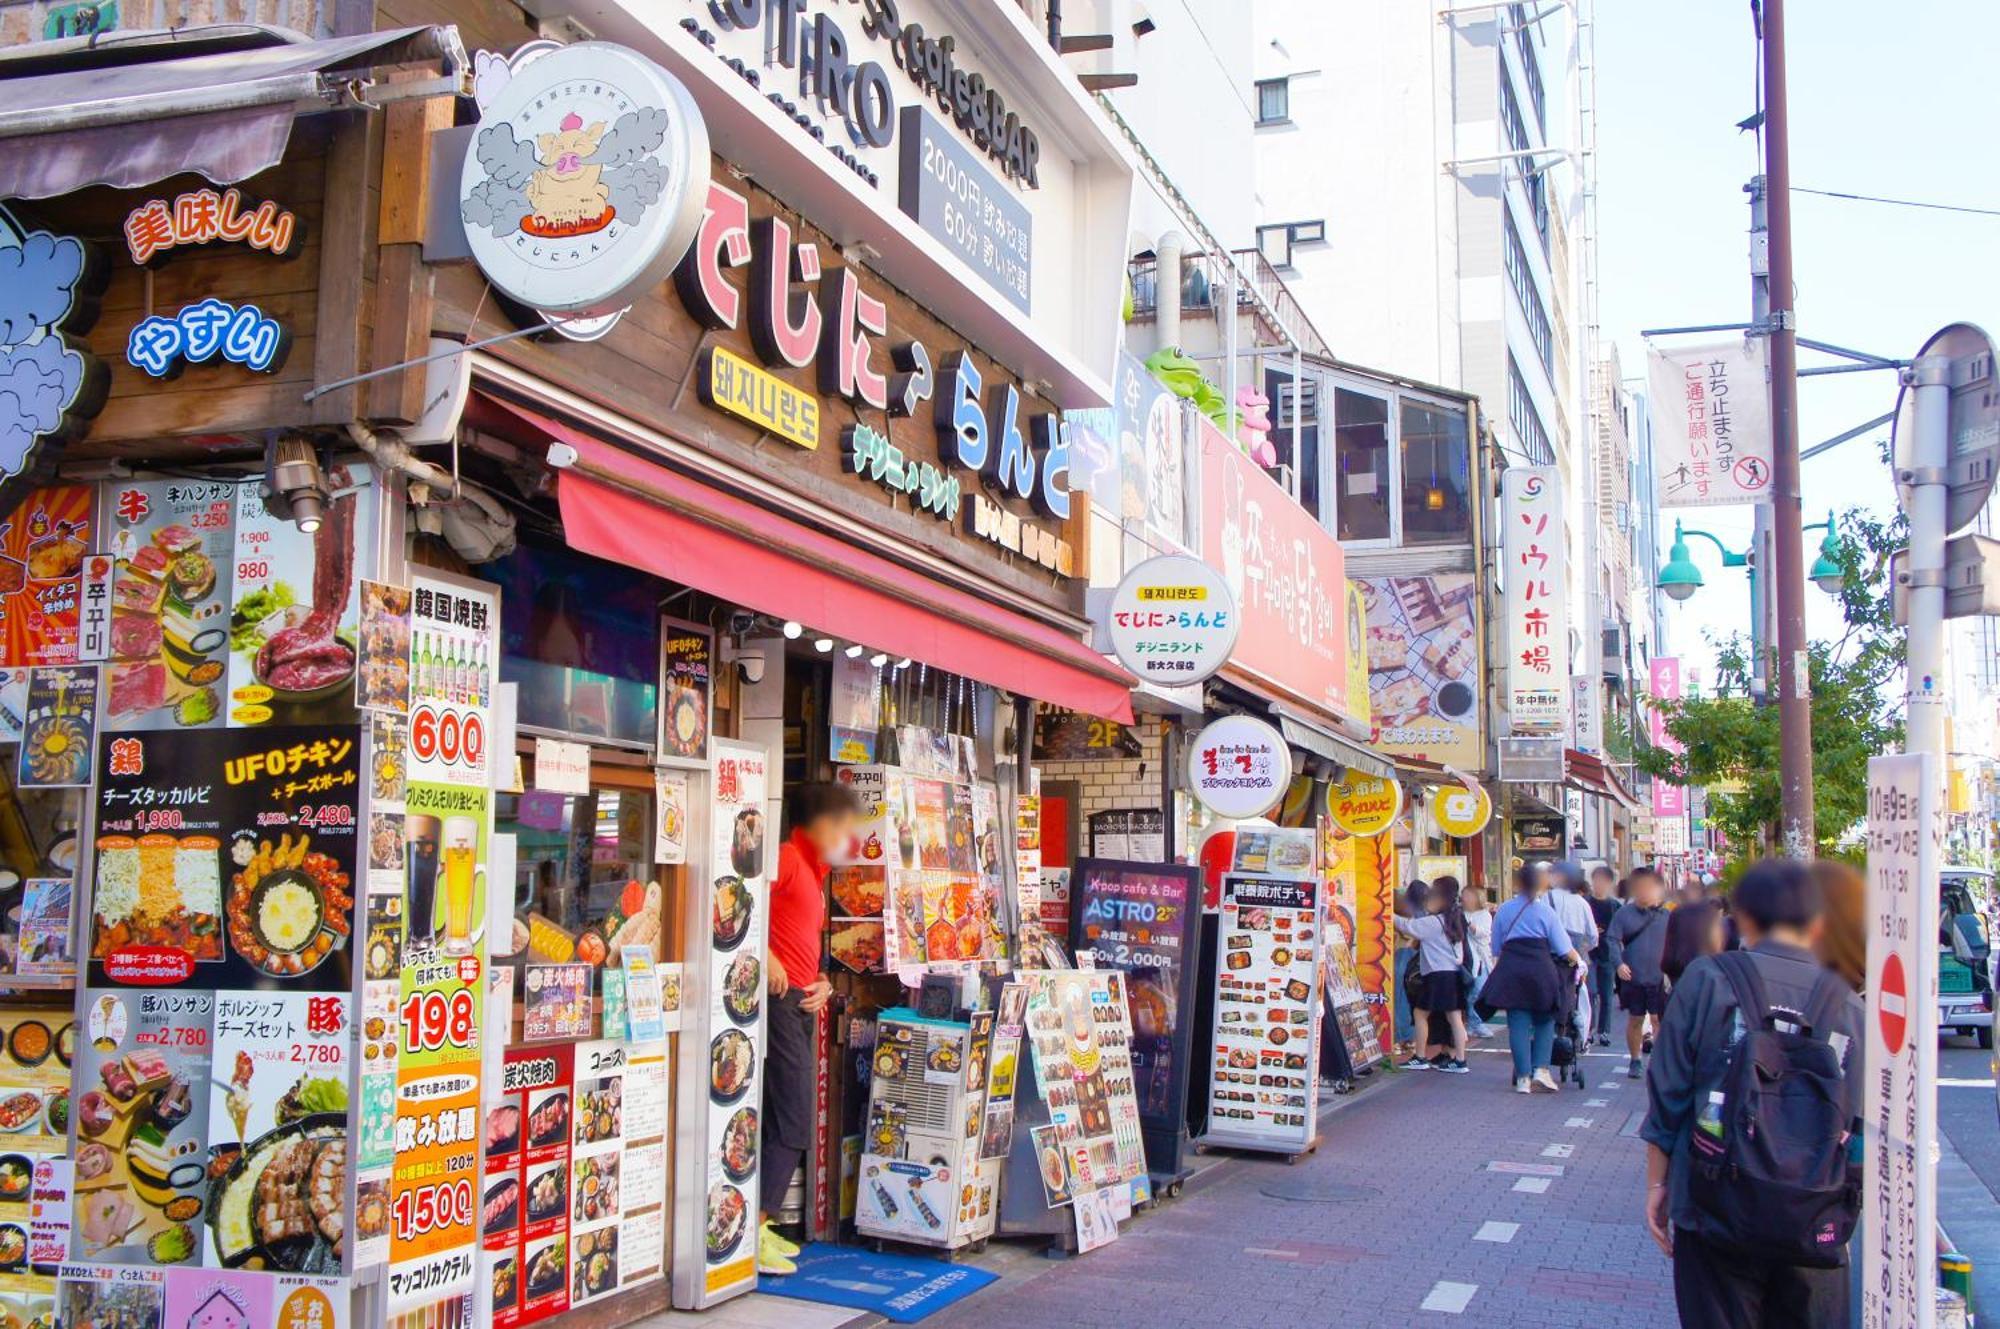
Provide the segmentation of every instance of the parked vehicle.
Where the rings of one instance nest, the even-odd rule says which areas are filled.
[[[1975,1037],[1980,1047],[1990,1049],[1994,1046],[1994,984],[1991,930],[1996,898],[1994,873],[1971,867],[1945,867],[1940,876],[1939,1033]]]

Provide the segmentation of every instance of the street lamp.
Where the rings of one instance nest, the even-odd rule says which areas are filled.
[[[1733,552],[1717,537],[1705,531],[1685,528],[1678,519],[1667,563],[1661,568],[1655,585],[1675,601],[1685,601],[1706,583],[1698,566],[1692,559],[1686,537],[1700,537],[1716,546],[1724,568],[1747,567],[1753,580],[1758,573],[1749,552]],[[1830,595],[1839,595],[1844,585],[1844,572],[1839,561],[1841,547],[1830,512],[1827,522],[1806,524],[1801,530],[1824,529],[1826,535],[1820,546],[1818,558],[1810,570],[1809,579]]]

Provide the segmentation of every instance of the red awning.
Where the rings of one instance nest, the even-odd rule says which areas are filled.
[[[1071,710],[1130,723],[1132,678],[1076,638],[674,470],[648,462],[602,440],[510,403],[496,403],[523,423],[576,449],[578,461],[558,473],[558,497],[567,540],[576,549],[693,587],[733,603]]]
[[[1616,771],[1600,758],[1576,749],[1567,749],[1565,753],[1565,785],[1615,801],[1628,808],[1636,808],[1638,803]]]

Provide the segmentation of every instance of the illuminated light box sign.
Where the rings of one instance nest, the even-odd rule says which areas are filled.
[[[704,349],[697,379],[697,391],[704,404],[746,421],[808,450],[818,448],[819,404],[816,398],[721,347]]]
[[[273,372],[282,366],[289,347],[290,334],[254,304],[237,305],[212,297],[183,308],[171,318],[154,314],[135,324],[128,336],[126,356],[129,363],[157,379],[173,378],[186,363],[202,363],[218,357],[259,372]]]
[[[220,242],[245,244],[253,249],[287,258],[297,252],[304,232],[295,214],[270,201],[252,202],[234,187],[220,192],[206,188],[179,195],[171,201],[152,199],[129,212],[121,228],[133,262],[144,266],[171,250]]]

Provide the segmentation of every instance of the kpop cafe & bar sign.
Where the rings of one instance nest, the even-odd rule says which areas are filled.
[[[1503,473],[1501,499],[1504,627],[1510,716],[1514,734],[1562,735],[1567,731],[1570,668],[1566,600],[1567,587],[1563,497],[1559,475],[1555,467],[1516,467]]]

